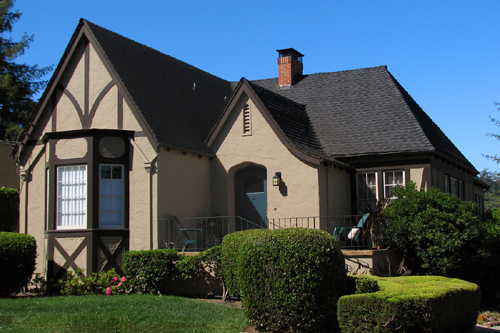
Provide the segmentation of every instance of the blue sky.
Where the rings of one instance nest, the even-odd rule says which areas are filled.
[[[45,1],[19,0],[13,6],[24,15],[15,25],[12,37],[18,39],[23,33],[34,34],[35,40],[20,61],[41,66],[57,65],[80,19],[83,18],[228,80],[272,78],[277,76],[277,49],[293,47],[304,54],[304,74],[310,74],[384,65],[478,170],[499,170],[500,166],[480,155],[500,153],[500,142],[485,134],[500,133],[500,129],[489,122],[489,116],[500,118],[500,113],[493,102],[499,101],[500,56],[500,0],[441,0],[317,1],[196,1],[192,0],[176,1],[85,0],[49,0]]]

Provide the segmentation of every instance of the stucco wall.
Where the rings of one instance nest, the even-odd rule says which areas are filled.
[[[328,209],[328,216],[332,217],[352,214],[351,199],[351,181],[349,172],[336,166],[330,165],[326,166],[328,182],[328,190],[327,194],[328,201],[327,205]]]
[[[168,215],[174,215],[180,218],[193,217],[213,216],[214,212],[211,210],[210,201],[210,158],[189,153],[185,153],[175,150],[162,149],[158,157],[158,213],[159,219]]]
[[[218,134],[212,146],[217,155],[212,161],[211,174],[212,180],[211,193],[213,210],[222,215],[235,215],[234,188],[234,173],[241,168],[252,164],[263,167],[267,170],[267,218],[297,217],[320,216],[320,193],[318,177],[318,167],[306,163],[298,159],[285,147],[257,108],[247,96],[243,94]],[[243,135],[243,115],[241,111],[246,103],[250,105],[252,135]],[[280,188],[272,186],[272,179],[275,172],[281,172],[283,184]]]

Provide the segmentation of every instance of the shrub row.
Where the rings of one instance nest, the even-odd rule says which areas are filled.
[[[168,286],[190,278],[209,275],[223,283],[222,268],[220,254],[220,247],[217,246],[193,256],[185,256],[172,249],[162,250],[128,251],[123,255],[125,275],[129,278],[128,282],[133,292],[146,293],[162,293],[169,289]]]
[[[345,294],[347,279],[344,258],[336,241],[326,232],[314,229],[295,228],[291,229],[265,230],[252,230],[235,233],[225,236],[222,245],[222,261],[224,278],[231,293],[240,293],[244,307],[250,320],[260,329],[272,331],[318,331],[336,326],[336,306],[338,298]]]
[[[27,286],[32,276],[35,269],[36,253],[36,241],[31,235],[6,232],[0,232],[0,296],[8,296],[13,293],[21,291],[23,287]]]
[[[144,293],[156,293],[160,292],[160,285],[163,280],[169,277],[173,277],[177,272],[176,263],[179,259],[177,250],[168,249],[166,250],[158,250],[130,251],[126,252],[123,257],[125,274],[129,279],[129,283],[135,292]]]
[[[341,297],[338,303],[338,318],[340,326],[343,332],[392,332],[396,331],[407,332],[421,332],[425,331],[446,332],[471,332],[476,324],[481,294],[478,286],[462,280],[433,276],[414,276],[381,278],[373,276],[354,276],[356,287],[358,293]],[[360,293],[365,290],[372,293]],[[376,289],[372,286],[376,284]]]

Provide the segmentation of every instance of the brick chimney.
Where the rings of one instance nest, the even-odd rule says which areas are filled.
[[[279,78],[278,82],[279,88],[285,88],[290,87],[294,84],[299,80],[303,73],[303,66],[302,59],[303,55],[291,47],[287,49],[277,50],[279,54],[278,63]]]

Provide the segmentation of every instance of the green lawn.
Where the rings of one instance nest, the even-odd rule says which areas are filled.
[[[0,299],[0,332],[159,332],[240,332],[249,324],[242,309],[228,307],[196,300],[169,296],[135,295],[105,296],[70,296],[8,299]]]

